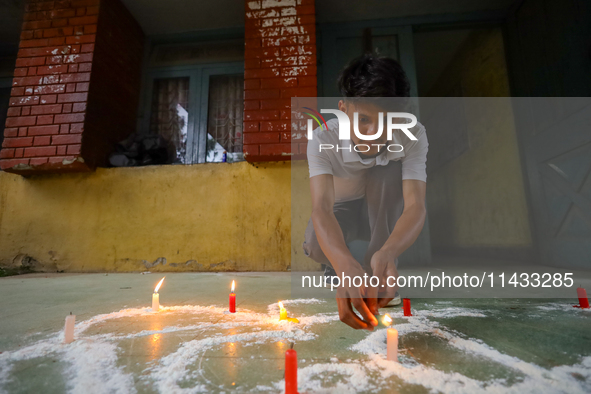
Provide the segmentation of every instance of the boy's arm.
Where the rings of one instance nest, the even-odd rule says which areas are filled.
[[[310,185],[312,201],[312,219],[317,238],[321,248],[335,270],[339,275],[344,271],[347,266],[353,263],[357,264],[354,258],[346,245],[342,231],[334,214],[333,207],[335,200],[333,180],[333,176],[329,174],[321,174],[310,178]]]
[[[333,176],[329,174],[321,174],[310,178],[310,185],[312,201],[312,220],[319,245],[340,278],[343,273],[351,277],[356,276],[363,276],[365,272],[354,258],[346,245],[342,231],[333,211],[333,207],[335,198],[334,193]],[[355,294],[355,290],[359,291],[361,289],[348,289],[343,291],[341,287],[337,293],[337,303],[339,311],[340,320],[355,329],[366,329],[373,330],[373,326],[377,325],[377,321],[366,304],[360,293]],[[351,302],[363,317],[364,321],[360,319],[351,307]]]
[[[380,250],[390,254],[396,258],[416,241],[423,227],[425,221],[426,215],[425,199],[426,195],[426,182],[412,179],[402,180],[402,184],[404,203],[404,209],[391,234]]]
[[[425,200],[426,190],[426,182],[419,180],[412,179],[402,180],[402,184],[404,203],[404,209],[392,232],[380,250],[377,251],[372,257],[371,264],[374,275],[381,278],[381,283],[386,283],[387,277],[392,276],[397,277],[398,273],[395,264],[395,260],[409,247],[413,244],[418,237],[423,227],[426,216]],[[378,300],[377,309],[385,306],[392,298],[396,288],[388,288],[386,285],[387,291],[387,296]],[[375,312],[378,311],[374,305],[370,305],[371,309]]]

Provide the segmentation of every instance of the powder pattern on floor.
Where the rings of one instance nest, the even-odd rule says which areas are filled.
[[[335,332],[345,333],[337,315],[325,301],[313,299],[284,300],[291,314],[298,317],[300,324],[278,321],[277,303],[268,304],[266,314],[241,308],[237,314],[228,314],[224,307],[191,305],[163,307],[156,315],[150,308],[133,308],[96,316],[76,324],[76,340],[68,345],[63,344],[63,332],[59,333],[16,350],[0,353],[0,391],[18,393],[23,368],[49,368],[57,374],[56,388],[61,383],[70,393],[134,393],[138,392],[187,393],[238,391],[281,392],[284,385],[282,378],[283,353],[292,342],[299,351],[299,392],[380,392],[392,389],[396,390],[465,393],[536,393],[549,392],[582,393],[591,392],[591,356],[583,355],[577,363],[546,368],[500,351],[476,338],[472,338],[446,325],[454,319],[481,319],[490,317],[491,312],[474,308],[456,307],[449,303],[426,304],[424,309],[413,309],[413,317],[405,318],[399,308],[391,311],[401,339],[399,363],[386,360],[386,331],[382,326],[373,332],[355,332],[356,340],[344,349],[338,345],[329,348],[330,356],[315,356],[305,346],[318,347],[328,342],[339,344],[339,338],[329,335]],[[424,361],[414,348],[404,344],[414,338],[434,346],[442,346],[446,355],[456,353],[469,364],[476,364],[495,371],[489,378],[482,378],[483,372],[430,360]],[[587,320],[591,313],[567,308],[565,303],[536,306],[529,313],[569,313]],[[259,376],[269,376],[268,381],[255,381],[249,371],[253,368],[265,370]],[[304,354],[313,355],[305,360]]]

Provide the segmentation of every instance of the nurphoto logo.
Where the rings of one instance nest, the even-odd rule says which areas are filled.
[[[387,112],[386,119],[386,133],[387,141],[392,141],[393,130],[398,129],[402,131],[409,139],[416,141],[418,139],[408,130],[417,125],[417,119],[415,115],[405,112]],[[303,112],[315,120],[321,129],[324,128],[328,130],[327,124],[321,113],[328,113],[336,115],[339,127],[338,135],[340,141],[351,140],[351,126],[349,116],[345,113],[339,110],[333,109],[321,109],[319,113],[313,109],[308,107],[303,107],[315,113]],[[353,131],[359,140],[383,142],[384,120],[383,112],[378,113],[379,120],[378,129],[375,133],[370,135],[361,133],[359,129],[359,116],[358,112],[353,112]],[[356,152],[366,152],[370,150],[370,146],[378,146],[378,152],[381,146],[387,146],[387,150],[393,152],[402,152],[403,146],[399,144],[393,144],[387,145],[383,143],[372,144],[356,144],[353,148]],[[351,149],[350,145],[339,147],[332,144],[319,144],[319,151],[334,149],[338,150],[347,149]],[[312,140],[314,127],[312,119],[307,119],[307,136],[308,140]],[[411,122],[400,122],[406,119]]]

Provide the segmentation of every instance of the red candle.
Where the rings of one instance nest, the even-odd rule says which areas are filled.
[[[288,349],[285,354],[285,394],[297,394],[297,352],[292,349]]]
[[[229,296],[229,310],[231,313],[235,313],[235,308],[236,294],[234,293],[235,285],[235,281],[232,282],[231,292]]]
[[[577,289],[577,294],[579,301],[579,307],[582,308],[588,308],[590,307],[589,302],[586,291],[584,288],[580,287],[578,288]]]
[[[410,299],[406,298],[403,298],[403,306],[404,316],[412,316],[411,311],[411,304]]]

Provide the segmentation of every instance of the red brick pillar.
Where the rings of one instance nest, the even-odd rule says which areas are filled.
[[[119,0],[67,0],[49,1],[27,0],[8,113],[0,158],[0,169],[25,175],[51,172],[88,171],[107,163],[108,155],[116,142],[134,131],[141,78],[140,74],[144,37],[141,28]]]
[[[290,160],[291,156],[291,135],[290,118],[291,97],[315,97],[317,93],[317,82],[315,24],[315,0],[246,0],[245,41],[245,100],[244,123],[244,151],[246,160],[252,162]]]

